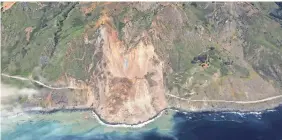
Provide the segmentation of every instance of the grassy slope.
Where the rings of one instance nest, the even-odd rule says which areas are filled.
[[[62,65],[65,57],[66,51],[69,46],[68,43],[75,43],[80,46],[83,45],[83,40],[82,35],[87,20],[94,20],[90,18],[86,19],[85,18],[76,5],[76,3],[55,3],[49,4],[45,2],[46,6],[42,8],[35,3],[29,3],[25,4],[21,3],[17,3],[10,9],[2,14],[2,35],[1,42],[2,40],[1,52],[2,65],[1,69],[3,73],[7,73],[13,75],[17,75],[28,76],[34,73],[36,67],[37,69],[36,73],[52,81],[57,79],[63,72]],[[25,28],[33,26],[33,31],[31,34],[30,41],[26,40]],[[83,63],[74,62],[72,67],[80,68],[84,68]],[[76,51],[80,52],[84,51],[84,47],[77,47]],[[81,72],[77,72],[71,75],[77,76]],[[75,56],[80,58],[80,53]],[[82,64],[78,67],[77,64]]]

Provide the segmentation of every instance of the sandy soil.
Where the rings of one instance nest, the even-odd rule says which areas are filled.
[[[33,28],[32,27],[28,27],[25,29],[26,35],[26,40],[29,41],[30,39],[30,34],[33,30]]]
[[[4,12],[12,7],[16,2],[3,2],[2,7],[1,6],[2,12]],[[2,8],[3,8],[4,9],[2,9]]]

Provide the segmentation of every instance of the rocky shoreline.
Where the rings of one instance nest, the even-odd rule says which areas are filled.
[[[242,113],[247,112],[255,112],[259,113],[282,105],[281,102],[280,104],[276,104],[276,106],[269,106],[269,108],[265,108],[249,110],[229,109],[222,109],[218,108],[210,109],[212,108],[207,109],[191,110],[184,109],[173,107],[169,107],[162,110],[157,114],[146,121],[134,124],[118,123],[110,123],[103,119],[96,111],[91,108],[83,107],[77,108],[79,107],[69,107],[61,108],[45,109],[41,109],[39,108],[26,110],[23,112],[30,114],[50,114],[58,112],[79,112],[90,111],[92,112],[92,116],[97,120],[99,124],[107,127],[122,128],[140,128],[145,126],[153,122],[157,119],[160,118],[165,112],[165,114],[169,111],[182,112],[186,113],[191,112],[216,112],[220,111],[225,112],[238,112]]]

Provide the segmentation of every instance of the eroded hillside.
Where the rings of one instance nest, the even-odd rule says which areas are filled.
[[[3,83],[21,88],[32,88],[40,91],[32,96],[22,95],[15,95],[2,99],[2,104],[8,105],[12,102],[19,105],[25,109],[36,107],[41,107],[46,110],[50,109],[67,107],[82,108],[92,107],[105,121],[113,123],[128,123],[132,124],[148,120],[162,110],[169,107],[175,107],[190,111],[207,110],[255,110],[273,107],[281,102],[280,98],[267,102],[251,103],[267,98],[281,95],[282,83],[282,31],[279,4],[271,3],[222,3],[217,2],[201,3],[190,2],[184,3],[117,3],[105,2],[90,3],[86,2],[76,3],[35,3],[17,2],[2,11],[1,38],[1,66]],[[9,77],[6,75],[33,79],[33,81],[23,81],[18,78]],[[235,101],[244,102],[239,104]],[[47,87],[39,83],[44,83]]]

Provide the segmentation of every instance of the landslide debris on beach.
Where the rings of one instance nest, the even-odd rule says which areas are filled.
[[[97,79],[100,86],[97,88],[102,91],[99,94],[99,104],[97,112],[101,114],[101,117],[110,122],[135,123],[142,122],[150,118],[167,107],[164,93],[163,76],[163,65],[154,51],[154,46],[146,42],[146,38],[141,39],[133,48],[127,49],[125,45],[118,40],[117,32],[109,27],[105,26],[100,29],[102,40],[104,41],[102,47],[103,57],[101,62],[100,71],[99,70],[101,76]],[[150,74],[150,80],[145,78]],[[124,121],[120,119],[124,117]],[[160,61],[157,63],[154,61]]]
[[[61,3],[42,2],[34,3],[19,2],[11,4],[2,12],[1,37],[1,66],[2,73],[34,79],[52,87],[47,88],[37,83],[19,80],[2,76],[2,82],[19,88],[34,88],[38,93],[30,96],[22,95],[14,95],[10,98],[1,98],[3,105],[12,102],[26,109],[36,107],[40,107],[46,110],[55,108],[74,107],[92,107],[106,122],[134,124],[148,120],[162,110],[168,107],[175,107],[190,111],[227,109],[244,110],[254,110],[272,107],[278,104],[279,100],[257,104],[246,104],[239,105],[232,103],[208,102],[203,100],[250,101],[254,101],[274,96],[281,95],[282,83],[282,36],[281,19],[279,15],[280,8],[274,3],[246,3],[242,2],[234,3],[213,2],[201,3],[190,2],[184,3],[123,3],[101,2],[92,3],[86,2],[75,3],[71,2]],[[54,89],[57,87],[73,87],[62,89]],[[189,102],[188,100],[200,100],[196,102]]]

